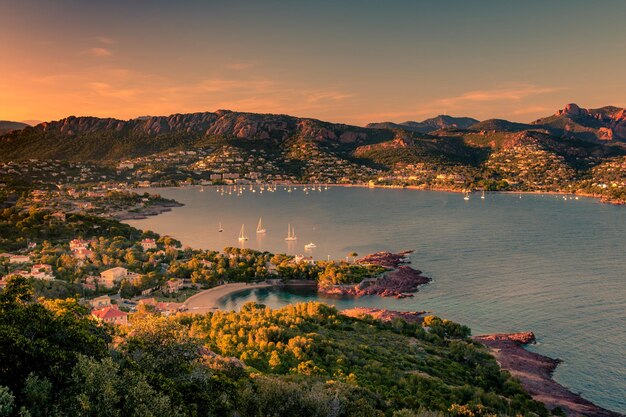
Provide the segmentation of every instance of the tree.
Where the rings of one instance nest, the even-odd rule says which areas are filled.
[[[14,402],[15,398],[10,389],[4,386],[0,386],[0,417],[9,417],[11,414],[14,407]]]

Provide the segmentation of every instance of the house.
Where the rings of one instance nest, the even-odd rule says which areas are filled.
[[[74,240],[70,241],[70,249],[73,251],[80,249],[86,249],[88,244],[89,243],[84,240],[80,239],[72,239]]]
[[[121,267],[117,267],[106,270],[100,273],[100,277],[99,282],[101,284],[106,288],[110,288],[114,287],[117,283],[121,282],[127,276],[129,271],[125,268]]]
[[[93,251],[90,250],[85,248],[79,248],[75,250],[73,250],[73,254],[75,258],[80,260],[84,260],[91,257],[93,255]]]
[[[296,264],[299,263],[303,262],[312,265],[316,264],[315,263],[314,259],[311,256],[307,257],[306,257],[302,255],[297,255],[294,257],[294,261]]]
[[[7,258],[9,259],[9,263],[15,264],[22,263],[28,263],[32,262],[30,256],[24,255],[18,255],[7,253],[2,253],[1,255],[0,253],[0,258]]]
[[[126,169],[133,169],[134,167],[134,163],[130,161],[123,161],[125,162],[120,162],[117,167],[117,168],[121,170]]]
[[[31,267],[30,276],[33,278],[45,280],[54,280],[55,277],[52,273],[52,266],[47,264],[36,264]]]
[[[107,295],[102,295],[104,296],[97,297],[93,299],[89,300],[89,305],[90,305],[92,309],[100,309],[111,306],[111,298]]]
[[[165,293],[171,294],[180,291],[183,287],[184,282],[183,279],[171,279],[166,282],[164,286],[163,291]]]
[[[128,314],[119,310],[116,306],[109,306],[111,307],[106,307],[92,311],[92,316],[101,321],[107,323],[117,325],[128,325],[127,318]]]
[[[146,299],[139,300],[138,304],[140,305],[149,306],[153,307],[155,311],[159,312],[167,316],[185,310],[184,303],[166,302],[159,302],[154,298],[148,298]]]
[[[151,239],[147,238],[141,241],[141,243],[140,243],[144,251],[146,251],[152,249],[156,249],[157,247],[157,245],[155,239]]]

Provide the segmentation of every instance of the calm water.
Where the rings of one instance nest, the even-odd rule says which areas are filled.
[[[340,309],[359,305],[402,310],[426,310],[471,326],[474,334],[534,330],[539,342],[532,350],[564,361],[555,372],[556,380],[600,405],[621,412],[626,411],[626,208],[604,205],[589,199],[565,200],[556,196],[488,194],[483,201],[476,194],[467,202],[458,194],[416,191],[355,188],[335,188],[306,195],[302,192],[245,193],[241,196],[221,195],[211,187],[200,193],[198,188],[153,190],[164,196],[183,202],[186,206],[150,219],[127,222],[137,227],[175,236],[186,245],[210,249],[239,245],[237,237],[243,222],[248,236],[247,247],[275,252],[304,253],[304,244],[313,241],[318,247],[310,254],[316,258],[341,258],[353,251],[362,254],[384,250],[396,251],[414,248],[413,265],[435,280],[412,298],[399,300],[368,297],[357,299],[322,299]],[[318,299],[315,294],[261,290],[240,293],[222,300],[225,308],[237,308],[246,301],[255,300],[274,307],[305,300]],[[294,225],[298,241],[292,245],[284,241],[288,223]],[[260,216],[268,231],[266,236],[256,236],[255,229]],[[217,233],[218,222],[222,223],[225,232]]]

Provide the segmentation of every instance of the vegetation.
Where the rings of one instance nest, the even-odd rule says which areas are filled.
[[[0,416],[211,416],[387,416],[476,415],[547,415],[546,409],[523,392],[518,383],[502,371],[485,349],[468,339],[469,328],[434,317],[427,318],[426,327],[401,321],[385,323],[366,317],[359,319],[342,316],[334,308],[318,303],[305,303],[274,310],[253,303],[245,304],[240,312],[216,312],[200,316],[180,315],[168,318],[143,311],[131,316],[132,326],[114,328],[97,324],[74,299],[33,301],[31,286],[21,277],[12,277],[0,297]]]

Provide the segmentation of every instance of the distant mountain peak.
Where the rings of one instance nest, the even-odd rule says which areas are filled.
[[[573,115],[579,115],[582,113],[582,109],[576,104],[574,103],[569,103],[562,109],[558,111],[555,115],[559,116],[560,115],[564,114]]]
[[[400,123],[388,122],[371,123],[366,126],[369,128],[377,128],[400,129],[412,131],[420,133],[429,133],[440,129],[453,128],[465,129],[479,122],[478,120],[467,117],[457,117],[446,115],[438,115],[438,116],[424,120],[420,122],[416,121],[408,121]]]

